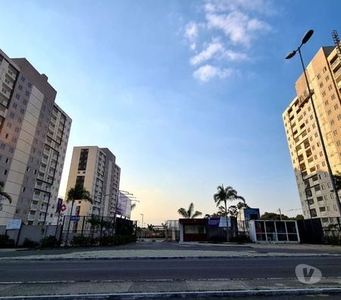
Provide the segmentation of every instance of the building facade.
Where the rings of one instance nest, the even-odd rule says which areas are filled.
[[[282,115],[284,123],[289,149],[294,170],[304,218],[321,218],[322,224],[325,228],[331,224],[336,224],[340,222],[340,208],[339,195],[333,187],[332,177],[341,173],[341,99],[340,95],[341,81],[341,52],[337,46],[321,47],[307,66],[306,73],[311,92],[309,94],[304,72],[295,83],[296,96]],[[321,136],[318,128],[320,126]]]
[[[116,209],[118,201],[118,197],[121,171],[119,166],[116,163],[116,157],[108,148],[100,148],[96,146],[86,146],[84,147],[74,147],[71,162],[65,197],[67,200],[67,192],[77,184],[81,184],[88,192],[89,190],[92,199],[92,203],[80,200],[75,201],[73,212],[71,212],[71,204],[69,204],[66,214],[70,215],[108,217],[114,217],[116,214]]]
[[[55,211],[63,166],[72,120],[55,102],[57,92],[48,82],[47,76],[38,72],[25,58],[10,58],[0,49],[0,180],[6,184],[4,190],[12,197],[12,204],[1,198],[0,225],[6,225],[10,219],[21,219],[24,224],[35,225],[52,224],[55,219]]]

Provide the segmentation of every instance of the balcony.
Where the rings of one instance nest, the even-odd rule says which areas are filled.
[[[40,199],[40,194],[36,195],[38,194],[34,194],[33,196],[33,200],[39,201]]]
[[[35,219],[35,214],[31,214],[31,212],[28,216],[28,220],[30,221],[34,221]]]
[[[334,75],[335,80],[340,76],[341,72],[341,67]]]
[[[0,90],[0,94],[2,95],[7,99],[11,98],[10,97],[10,93],[6,90],[2,88]]]
[[[31,211],[36,211],[38,208],[38,206],[36,205],[31,205],[30,208]]]
[[[15,72],[14,72],[10,70],[8,70],[6,74],[7,75],[14,80],[16,80],[16,76]]]
[[[337,58],[331,65],[331,69],[333,70],[340,64],[340,60]]]

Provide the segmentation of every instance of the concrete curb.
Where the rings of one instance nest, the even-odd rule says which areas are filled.
[[[266,290],[254,290],[232,291],[211,291],[177,292],[169,292],[137,293],[121,293],[99,294],[86,294],[64,295],[24,296],[4,297],[0,297],[0,300],[52,300],[77,300],[92,299],[96,300],[103,299],[161,299],[180,299],[193,298],[200,299],[228,297],[248,297],[260,296],[269,297],[286,295],[284,296],[293,295],[316,295],[337,294],[341,294],[341,288],[307,288],[305,289],[288,289]]]

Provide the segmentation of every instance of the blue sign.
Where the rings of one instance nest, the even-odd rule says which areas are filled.
[[[79,216],[71,216],[70,221],[78,222],[80,218]]]
[[[218,227],[219,225],[220,219],[219,217],[217,218],[208,218],[208,226],[211,227]]]

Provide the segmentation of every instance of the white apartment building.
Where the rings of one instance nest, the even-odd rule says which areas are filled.
[[[71,125],[71,118],[55,103],[56,91],[48,82],[47,76],[38,72],[25,58],[10,58],[0,49],[0,180],[6,184],[4,190],[12,197],[12,204],[1,198],[0,225],[6,225],[10,219],[21,219],[24,224],[33,225],[53,224],[59,187]]]
[[[294,170],[303,213],[305,218],[320,218],[324,227],[338,223],[340,219],[340,204],[338,200],[339,195],[334,191],[327,162],[329,162],[332,175],[341,174],[341,99],[340,95],[341,83],[341,51],[336,46],[321,47],[314,57],[306,67],[306,73],[312,95],[311,101],[303,72],[295,83],[296,96],[282,115],[283,119],[292,162]],[[326,157],[322,148],[324,143],[327,155]],[[319,135],[318,124],[320,125],[322,137]],[[312,100],[316,110],[316,118],[313,109]]]
[[[80,200],[75,202],[74,206],[74,210],[71,214],[71,202],[68,206],[68,210],[64,213],[68,215],[91,216],[93,215],[101,217],[114,217],[116,212],[117,205],[121,171],[119,166],[116,163],[116,157],[108,148],[100,148],[96,146],[85,146],[83,147],[74,147],[71,162],[65,197],[67,200],[67,192],[76,185],[76,183],[80,184],[90,193],[93,203]]]

